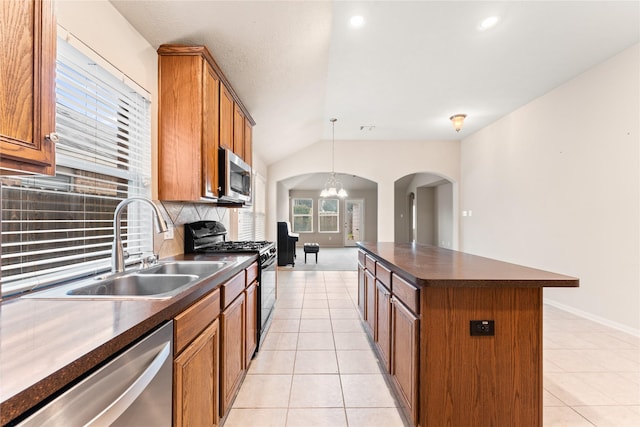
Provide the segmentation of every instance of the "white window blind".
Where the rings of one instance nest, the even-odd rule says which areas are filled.
[[[72,278],[109,269],[113,232],[113,213],[117,204],[127,197],[150,195],[150,105],[148,100],[124,82],[124,76],[115,76],[59,37],[57,49],[56,86],[56,131],[61,138],[56,147],[56,173],[55,177],[2,178],[2,244],[0,284],[5,295]],[[152,250],[151,211],[142,204],[130,204],[123,215],[122,232],[126,252],[133,255]]]
[[[251,241],[255,240],[254,235],[253,207],[249,206],[239,209],[238,214],[238,240],[243,241]]]
[[[266,181],[264,177],[259,174],[254,174],[254,220],[255,240],[262,241],[266,239]]]

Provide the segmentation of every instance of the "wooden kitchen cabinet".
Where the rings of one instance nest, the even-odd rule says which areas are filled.
[[[256,281],[249,285],[245,291],[246,304],[245,353],[245,369],[248,369],[248,366],[256,350],[258,337],[257,336],[257,315],[258,303],[257,299],[258,293],[258,282]]]
[[[228,89],[225,85],[221,85],[220,90],[220,129],[219,133],[220,137],[220,147],[234,151],[234,144],[233,133],[234,127],[233,123],[234,115],[234,101],[232,96]]]
[[[366,298],[365,303],[366,311],[365,324],[371,336],[375,339],[375,329],[376,307],[376,303],[375,299],[376,293],[375,277],[370,270],[366,269],[365,272],[365,296]]]
[[[175,45],[163,45],[158,48],[159,62],[158,176],[158,196],[159,200],[184,201],[215,201],[219,195],[218,148],[223,147],[234,151],[234,108],[242,114],[242,122],[239,148],[245,157],[250,156],[245,149],[245,120],[251,125],[255,123],[231,87],[228,81],[205,46]]]
[[[216,289],[185,310],[174,318],[174,378],[173,382],[174,398],[173,411],[174,427],[199,426],[219,426],[219,380],[220,376],[219,365],[220,343],[219,317],[220,311],[220,290]]]
[[[382,363],[388,371],[390,369],[391,351],[391,293],[380,281],[376,280],[376,298],[375,343],[379,350],[382,359]]]
[[[418,340],[419,326],[419,318],[402,304],[398,298],[394,297],[390,299],[391,317],[391,328],[389,336],[391,348],[390,367],[389,371],[402,405],[410,416],[412,424],[417,426],[418,414],[418,368],[419,344]]]
[[[358,309],[360,314],[363,319],[366,319],[366,309],[365,305],[366,299],[366,287],[365,283],[366,279],[364,266],[358,263]]]
[[[220,414],[223,418],[230,408],[233,399],[240,385],[244,374],[245,366],[245,325],[246,301],[244,291],[224,310],[221,316],[222,339],[221,364],[221,403]]]
[[[55,90],[56,26],[51,0],[15,0],[1,3],[0,12],[0,38],[3,46],[0,50],[0,111],[0,174],[16,174],[31,173],[55,175]]]
[[[219,413],[218,409],[219,399],[218,393],[219,375],[218,365],[219,343],[219,321],[216,320],[192,343],[174,360],[174,427],[199,426],[219,426]]]
[[[245,124],[245,117],[239,105],[234,104],[233,131],[233,149],[234,153],[244,160],[244,146],[245,142],[244,138]]]
[[[165,55],[163,50],[159,50],[159,113],[158,160],[159,164],[158,177],[159,200],[194,201],[203,198],[212,198],[218,196],[218,167],[217,163],[218,149],[219,89],[220,85],[218,76],[202,56],[190,55]]]
[[[244,120],[244,161],[251,166],[252,164],[252,126],[250,121],[245,117]]]

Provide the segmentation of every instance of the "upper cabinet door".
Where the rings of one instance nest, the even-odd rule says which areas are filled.
[[[231,94],[224,84],[220,84],[220,130],[219,134],[220,138],[220,147],[226,148],[233,151],[233,128],[234,106],[234,101]]]
[[[14,0],[0,2],[0,42],[2,46],[0,50],[0,173],[5,174],[28,173],[55,174],[55,103],[55,75],[56,29],[51,0]]]
[[[233,122],[234,126],[233,143],[233,149],[234,153],[244,160],[244,123],[245,117],[239,105],[234,104],[234,117]]]
[[[219,92],[220,84],[219,79],[215,72],[208,63],[204,62],[203,97],[203,107],[202,111],[203,119],[203,135],[202,139],[203,161],[203,185],[205,197],[214,197],[218,196],[218,158],[219,136],[218,132],[219,126]]]
[[[251,166],[252,164],[252,126],[249,120],[245,117],[244,124],[244,161]]]

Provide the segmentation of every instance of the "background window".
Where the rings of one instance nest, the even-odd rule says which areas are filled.
[[[338,220],[339,212],[339,199],[320,199],[319,202],[318,212],[319,232],[339,232],[339,224]]]
[[[313,232],[313,199],[293,199],[292,211],[293,221],[292,228],[295,233]]]

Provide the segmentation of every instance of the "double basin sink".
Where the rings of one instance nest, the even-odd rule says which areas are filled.
[[[54,299],[169,299],[205,278],[214,274],[230,264],[229,262],[217,261],[177,261],[175,262],[162,262],[145,269],[109,274],[30,294],[25,298]]]

